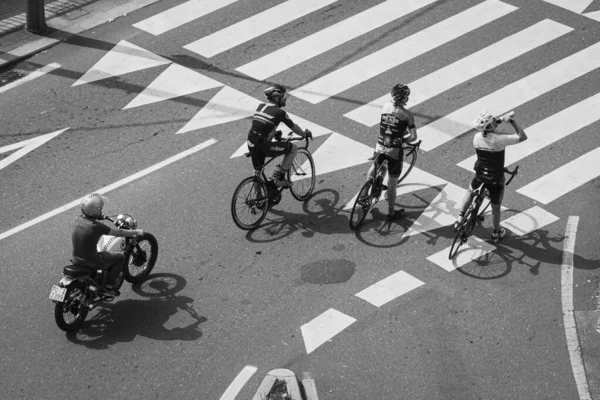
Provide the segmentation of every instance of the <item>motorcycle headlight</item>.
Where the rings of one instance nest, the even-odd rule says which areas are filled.
[[[125,220],[125,221],[130,228],[133,229],[137,229],[137,224],[134,218],[130,216],[128,216]]]

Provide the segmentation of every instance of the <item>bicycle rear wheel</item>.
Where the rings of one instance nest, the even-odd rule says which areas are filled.
[[[290,189],[294,198],[299,201],[304,201],[308,199],[312,193],[315,185],[316,177],[314,162],[311,154],[305,149],[299,149],[294,159],[292,166],[288,172],[288,180],[294,184]]]
[[[248,177],[240,183],[234,192],[231,204],[231,211],[234,222],[241,229],[246,230],[250,230],[259,226],[266,216],[268,205],[268,194],[266,184],[256,177]]]
[[[359,192],[354,203],[351,213],[349,222],[351,230],[356,230],[360,225],[362,223],[371,207],[372,199],[370,193],[372,185],[371,181],[369,181],[364,184]]]
[[[404,159],[403,170],[400,176],[399,175],[398,183],[401,183],[408,175],[411,171],[415,164],[417,159],[417,151],[413,147],[407,146],[403,146],[402,150],[404,154]]]

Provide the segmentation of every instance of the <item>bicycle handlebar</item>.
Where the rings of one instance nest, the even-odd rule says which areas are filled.
[[[512,175],[511,176],[507,182],[506,185],[508,185],[517,174],[518,172],[519,166],[517,166],[511,171],[505,167],[504,170],[504,172],[510,175]]]

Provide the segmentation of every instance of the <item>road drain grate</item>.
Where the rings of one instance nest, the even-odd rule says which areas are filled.
[[[0,87],[8,84],[18,80],[24,77],[26,75],[20,71],[14,70],[4,72],[0,73]]]

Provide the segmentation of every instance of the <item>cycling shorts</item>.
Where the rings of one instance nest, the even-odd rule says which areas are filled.
[[[248,141],[247,143],[251,156],[253,166],[255,170],[259,170],[264,165],[266,157],[274,157],[287,154],[292,150],[292,143],[284,141],[255,142]]]
[[[389,176],[398,177],[402,174],[403,163],[401,159],[396,159],[389,156],[385,154],[380,153],[374,161],[378,167],[385,160],[387,159],[388,171]]]
[[[484,188],[488,190],[491,204],[498,205],[496,204],[501,204],[503,198],[504,192],[504,176],[498,177],[492,180],[477,173],[471,182],[471,190],[476,190],[483,182]]]

